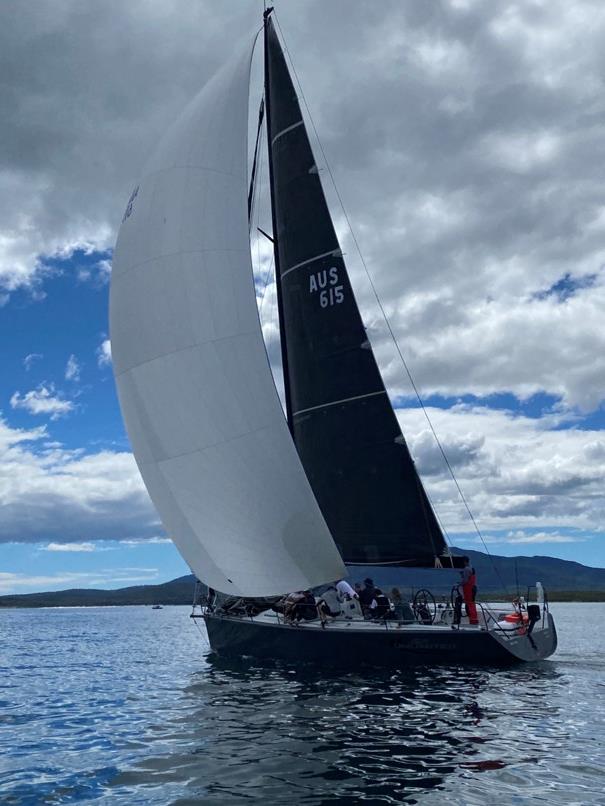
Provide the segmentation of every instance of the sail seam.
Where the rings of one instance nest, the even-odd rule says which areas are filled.
[[[308,412],[332,406],[379,395],[386,394],[386,390],[381,390],[374,392],[339,400],[300,410],[293,413],[293,416],[297,416]]]
[[[283,135],[300,126],[304,124],[302,119],[297,122],[283,129],[279,132],[272,138],[271,145],[273,146],[277,140]]]
[[[163,253],[132,264],[122,270],[116,274],[116,278],[121,278],[133,270],[138,269],[151,263],[157,262],[165,258],[173,258],[181,256],[200,255],[210,253],[230,253],[246,255],[247,250],[242,248],[208,247],[208,248],[188,250],[179,250]]]
[[[332,250],[315,256],[311,258],[294,265],[285,271],[281,275],[282,279],[289,273],[297,269],[314,262],[322,258],[329,256],[337,256],[340,251],[339,249]]]
[[[179,164],[154,169],[150,171],[143,176],[141,181],[166,173],[177,170],[198,171],[205,171],[221,175],[239,178],[244,178],[247,180],[247,174],[240,171],[225,170],[219,169],[204,165],[196,164],[179,163]]]
[[[119,371],[114,369],[114,374],[116,378],[120,377],[125,374],[136,370],[141,367],[148,365],[155,361],[171,356],[194,350],[195,348],[205,347],[230,340],[239,339],[243,337],[258,336],[260,332],[255,328],[252,330],[211,339],[203,341],[197,341],[193,344],[189,344],[167,352],[163,352],[155,356],[128,367]],[[260,334],[262,339],[262,330]]]
[[[264,431],[270,432],[275,429],[275,424],[269,424],[260,426],[249,431],[243,432],[232,437],[190,449],[177,454],[160,459],[153,459],[148,462],[141,462],[141,466],[144,467],[155,465],[161,470],[163,470],[163,466],[171,463],[176,460],[193,455],[197,453],[202,454],[208,450],[220,447],[257,434]]]

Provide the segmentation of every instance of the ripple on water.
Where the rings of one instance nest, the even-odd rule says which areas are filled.
[[[232,804],[247,802],[319,804],[386,803],[534,804],[604,803],[602,667],[597,638],[574,631],[576,623],[594,623],[595,615],[562,610],[558,625],[564,651],[551,662],[499,671],[450,667],[346,674],[245,661],[230,663],[206,655],[198,633],[190,627],[187,608],[128,608],[37,612],[34,622],[26,611],[0,612],[4,636],[0,710],[0,802],[9,804],[94,802],[112,804]]]

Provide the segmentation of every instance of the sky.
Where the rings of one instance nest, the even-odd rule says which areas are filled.
[[[603,170],[605,156],[605,9],[599,1],[383,0],[277,0],[278,19],[327,161],[315,143],[317,160],[362,314],[407,440],[439,516],[453,544],[483,549],[453,484],[382,317],[331,180],[333,176],[363,258],[432,423],[490,551],[496,555],[543,554],[605,567],[603,472],[605,457],[605,237]],[[175,117],[242,39],[258,27],[262,5],[258,0],[119,2],[115,0],[5,0],[0,35],[0,464],[0,593],[163,582],[189,571],[160,524],[141,482],[121,420],[113,382],[107,310],[113,244],[126,203],[148,155]],[[276,375],[280,375],[275,296],[267,244],[253,237],[252,248],[263,329]],[[261,94],[257,63],[251,94],[251,121]],[[258,202],[258,222],[270,229],[267,202]],[[266,168],[261,173],[261,200],[266,184]]]

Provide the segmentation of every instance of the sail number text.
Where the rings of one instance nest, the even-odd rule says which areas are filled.
[[[342,303],[344,300],[343,285],[339,283],[338,269],[334,266],[329,269],[325,269],[310,275],[309,282],[309,291],[311,294],[318,293],[320,306],[324,308]]]

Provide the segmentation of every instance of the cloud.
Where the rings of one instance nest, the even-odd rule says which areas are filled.
[[[181,8],[180,3],[160,1],[152,7],[136,1],[132,7],[110,0],[101,8],[89,7],[83,12],[78,0],[64,0],[59,9],[26,0],[26,14],[22,3],[8,0],[15,12],[7,14],[0,35],[3,80],[0,92],[0,107],[13,110],[13,114],[3,116],[0,156],[0,286],[9,291],[20,287],[33,288],[43,277],[47,256],[67,256],[75,250],[106,249],[115,241],[115,231],[132,185],[151,146],[199,87],[199,77],[214,72],[225,45],[253,28],[258,20],[258,9],[224,11],[208,0]],[[199,31],[208,39],[205,47],[199,48]],[[229,38],[221,32],[235,18]],[[146,44],[138,45],[140,35]]]
[[[605,20],[596,1],[496,4],[441,0],[428,4],[384,0],[379,4],[311,0],[280,7],[280,20],[333,173],[372,278],[421,393],[451,396],[510,392],[521,400],[543,391],[562,401],[562,412],[534,419],[478,406],[431,411],[453,466],[483,526],[492,531],[563,534],[565,529],[602,530],[602,432],[573,427],[572,412],[597,410],[604,397],[605,207],[598,167],[605,159],[602,71]],[[108,0],[101,6],[65,0],[56,6],[26,1],[27,13],[8,14],[0,32],[3,75],[0,104],[16,111],[0,119],[0,298],[22,287],[42,297],[49,256],[111,247],[126,202],[149,152],[186,103],[221,63],[235,41],[259,25],[256,4],[178,3],[174,0],[129,4]],[[74,522],[73,541],[89,534],[137,535],[136,513],[149,534],[158,527],[139,481],[123,498],[114,476],[134,480],[137,471],[129,453],[71,454],[56,446],[47,457],[14,441],[24,465],[22,498],[11,487],[12,527],[30,539],[50,529],[59,503]],[[390,392],[404,402],[412,396],[343,216],[319,149],[315,151],[360,306]],[[449,528],[462,531],[468,526],[426,426],[411,408],[397,412],[433,497]],[[280,366],[274,283],[268,283],[262,306],[262,320],[272,366]],[[258,297],[262,297],[272,249],[261,239],[253,244]],[[110,272],[104,256],[79,278],[98,283]],[[96,357],[101,367],[111,364],[110,341],[104,338]],[[272,231],[267,202],[258,204],[261,227]],[[25,515],[33,490],[36,502],[32,526]],[[25,409],[27,395],[16,392],[15,405]],[[46,384],[47,396],[67,404]],[[106,508],[94,497],[95,489],[105,496]]]
[[[71,354],[68,359],[65,371],[65,376],[66,380],[69,380],[77,383],[80,379],[81,366],[75,356],[76,355]]]
[[[44,355],[37,353],[31,353],[25,356],[23,360],[23,364],[26,370],[29,371],[35,362],[42,359]]]
[[[508,534],[505,540],[499,542],[505,542],[513,544],[526,544],[549,543],[570,543],[585,542],[587,538],[575,535],[560,534],[555,532],[547,532],[527,533],[520,531]]]
[[[434,8],[384,0],[379,10],[345,0],[311,1],[280,7],[279,18],[334,175],[377,289],[422,392],[449,395],[509,392],[523,399],[539,390],[561,397],[565,404],[592,411],[603,398],[604,342],[600,319],[604,301],[605,212],[600,181],[593,168],[605,159],[605,119],[602,113],[602,58],[605,24],[595,1],[492,4],[437,0]],[[259,26],[255,4],[219,4],[206,0],[184,6],[171,0],[150,4],[108,1],[101,7],[63,0],[60,13],[51,13],[45,4],[28,3],[28,14],[9,14],[0,34],[5,76],[0,103],[16,112],[2,119],[0,191],[0,276],[6,289],[39,287],[49,269],[44,256],[111,247],[125,202],[150,151],[199,86],[220,65],[236,41]],[[354,245],[347,232],[327,170],[322,173],[366,323],[394,394],[408,394]],[[110,271],[107,257],[82,270],[82,279],[102,283]],[[566,277],[577,289],[570,297],[547,293]],[[270,229],[267,201],[257,204],[266,229]]]
[[[50,420],[55,420],[68,414],[76,408],[73,402],[64,399],[57,395],[53,384],[45,385],[43,384],[36,389],[29,391],[22,396],[20,392],[16,391],[10,398],[10,404],[13,409],[23,409],[34,415],[50,415]]]
[[[155,545],[160,544],[172,544],[172,540],[170,538],[157,536],[153,536],[149,538],[128,539],[120,540],[120,544],[137,547],[151,544]]]
[[[95,544],[90,542],[76,543],[53,543],[48,544],[44,549],[45,551],[54,552],[94,552],[96,548]]]
[[[524,417],[511,411],[459,404],[448,410],[428,407],[427,411],[448,457],[452,456],[456,477],[482,531],[486,534],[506,530],[508,535],[503,542],[529,543],[542,541],[536,534],[553,543],[574,542],[582,535],[562,538],[567,530],[576,530],[591,535],[600,534],[605,516],[605,501],[602,494],[602,474],[605,437],[602,431],[574,428],[572,418],[564,414],[553,414],[537,418]],[[462,534],[468,532],[472,525],[445,465],[435,449],[434,440],[420,409],[396,409],[404,435],[438,513],[448,532]]]
[[[77,268],[77,278],[79,282],[85,282],[90,283],[94,286],[99,288],[108,284],[111,276],[112,262],[108,259],[101,259],[91,266],[81,266]]]
[[[106,367],[111,365],[112,361],[111,350],[111,344],[109,339],[105,339],[100,345],[97,350],[97,363],[100,368]]]
[[[132,455],[126,452],[102,451],[91,453],[59,447],[44,447],[49,437],[46,427],[25,430],[14,428],[0,418],[0,505],[2,509],[0,524],[0,542],[54,543],[58,544],[95,542],[99,540],[118,540],[123,537],[140,538],[157,536],[161,526],[146,492]]]

